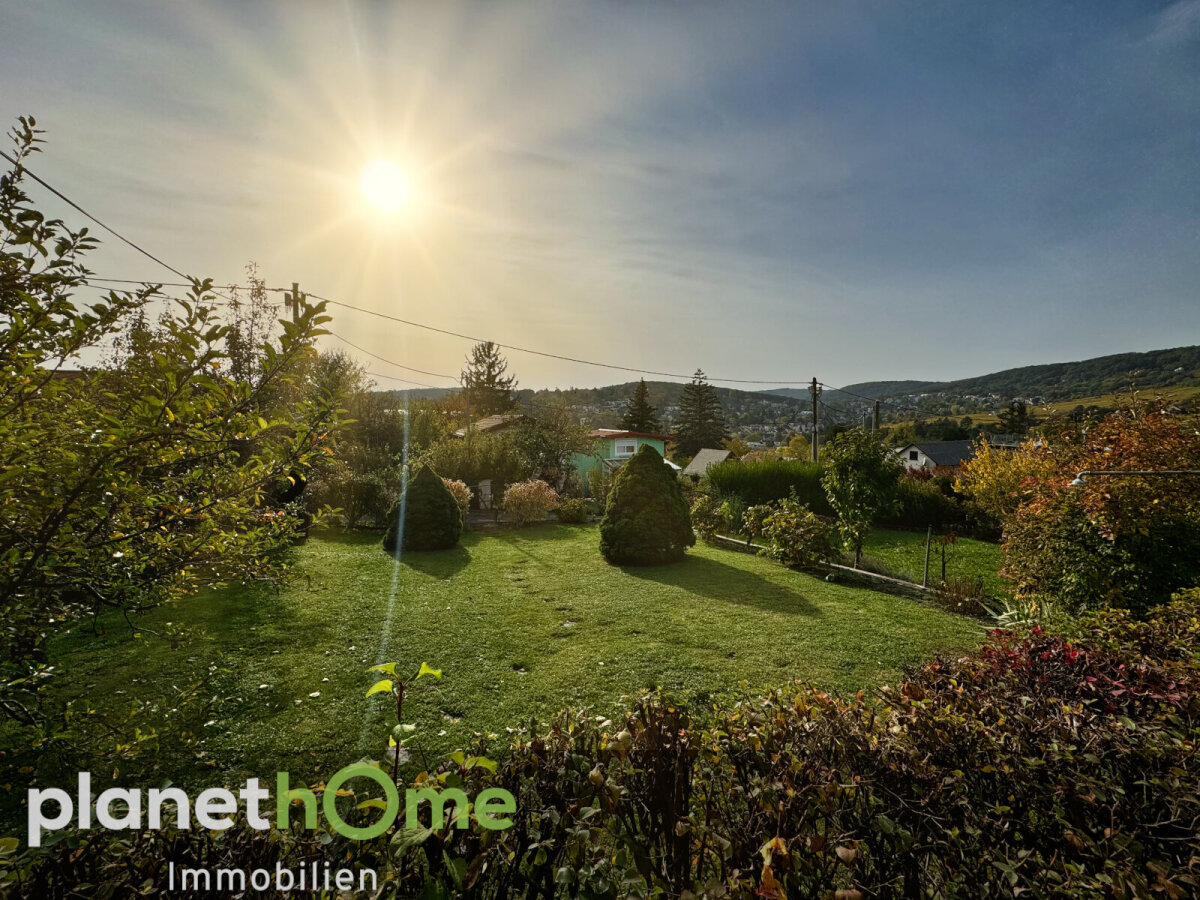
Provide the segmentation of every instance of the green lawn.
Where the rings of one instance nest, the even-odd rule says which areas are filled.
[[[164,776],[186,783],[198,768],[211,785],[214,771],[272,776],[276,770],[328,774],[364,755],[378,755],[387,736],[381,698],[363,698],[374,677],[364,671],[381,657],[413,669],[424,660],[444,670],[444,680],[422,679],[408,708],[432,755],[463,745],[473,732],[498,733],[568,705],[612,710],[622,696],[659,685],[684,699],[703,700],[746,684],[753,689],[800,678],[847,692],[884,683],[906,664],[973,646],[982,631],[977,623],[897,597],[825,582],[750,555],[698,545],[683,563],[658,568],[619,569],[601,560],[595,526],[548,526],[467,534],[456,551],[411,555],[398,565],[381,550],[377,534],[315,536],[298,551],[298,578],[282,592],[236,589],[199,596],[149,614],[138,624],[157,630],[169,621],[193,630],[192,638],[177,649],[154,637],[133,638],[117,619],[100,639],[83,626],[53,643],[53,660],[64,674],[52,689],[111,706],[164,698],[175,688],[199,683],[205,707],[177,716],[172,727],[199,734],[198,750],[169,740],[154,763],[155,783]]]
[[[924,567],[926,534],[922,533],[877,528],[872,530],[864,547],[865,556],[882,564],[882,568],[900,577],[920,583]],[[947,578],[981,578],[988,594],[994,597],[1011,596],[1011,587],[996,574],[1002,560],[1000,545],[961,537],[947,551]],[[930,582],[938,581],[941,574],[940,551],[935,539],[930,551]]]

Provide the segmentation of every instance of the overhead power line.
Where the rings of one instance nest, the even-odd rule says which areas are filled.
[[[527,348],[495,341],[489,341],[497,346],[511,351],[520,352],[577,364],[586,365],[639,374],[684,379],[692,379],[692,375],[644,369],[600,362]],[[325,297],[308,291],[309,297],[337,306],[418,328],[478,343],[490,340],[421,323]],[[795,381],[778,381],[770,380],[722,378],[706,376],[709,382],[759,384],[794,385]]]
[[[396,381],[421,387],[437,389],[443,389],[438,386],[432,385],[426,383],[385,374],[372,372],[368,370],[363,373],[374,378],[382,378]]]
[[[870,398],[844,389],[831,386],[821,382],[817,382],[820,386],[830,390],[845,394],[869,402],[874,403],[879,398]]]
[[[190,276],[163,260],[100,219],[47,182],[6,152],[0,151],[1,156],[47,190],[97,225],[136,251],[184,280],[170,285],[177,287],[193,287],[193,282]],[[493,341],[500,348],[571,363],[637,374],[690,380],[693,375],[638,368],[590,360]],[[421,323],[310,293],[309,296],[333,305],[425,330],[479,343],[489,340]],[[796,385],[795,380],[742,379],[713,377],[709,376],[707,381],[731,384],[777,385]],[[164,282],[95,278],[91,280],[121,284],[159,284],[167,286]],[[274,292],[286,291],[282,288],[267,288]],[[227,288],[231,290],[238,286],[231,285]],[[447,378],[451,376],[436,375]]]
[[[104,222],[41,178],[23,164],[4,151],[0,151],[0,155],[14,166],[18,166],[29,177],[90,220],[138,252],[185,280],[189,278],[187,274],[175,268],[125,236]],[[191,286],[190,281],[187,286]]]
[[[382,362],[410,371],[434,377],[447,379],[457,383],[460,377],[426,371],[402,364],[398,363],[365,349],[329,329],[330,335],[346,344],[356,350]]]

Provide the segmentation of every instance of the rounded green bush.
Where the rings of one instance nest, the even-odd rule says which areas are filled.
[[[674,473],[651,445],[644,445],[619,473],[610,493],[600,528],[602,554],[609,563],[632,565],[655,565],[678,561],[695,542],[689,512]]]
[[[590,513],[588,501],[581,498],[570,498],[562,501],[555,510],[559,521],[566,524],[579,524],[588,522]]]
[[[397,551],[401,508],[404,508],[403,537],[403,551],[426,551],[452,548],[457,545],[462,531],[462,519],[459,504],[443,480],[430,467],[422,467],[409,481],[405,492],[389,514],[388,526],[383,539],[383,548],[392,554]]]

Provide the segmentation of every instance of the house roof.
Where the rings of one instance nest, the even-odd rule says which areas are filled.
[[[611,471],[615,471],[629,462],[629,458],[614,459],[608,458],[603,458],[599,461],[603,466]],[[679,465],[664,457],[663,462],[669,467],[676,472],[682,471]]]
[[[730,459],[733,455],[731,451],[724,449],[701,449],[683,471],[685,475],[703,476],[709,467],[717,463]]]
[[[903,453],[911,448],[918,449],[937,466],[956,466],[974,457],[974,441],[946,441],[944,442],[915,442],[899,449],[897,453]]]
[[[524,414],[516,413],[507,413],[488,416],[476,421],[469,426],[470,430],[479,433],[488,433],[502,430],[516,423],[525,418]],[[468,429],[464,427],[457,430],[453,433],[455,437],[464,438]]]
[[[616,429],[595,429],[589,433],[589,437],[594,438],[643,438],[661,440],[665,442],[669,439],[668,435],[641,432]]]

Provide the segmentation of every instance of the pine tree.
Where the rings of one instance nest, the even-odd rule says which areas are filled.
[[[647,386],[643,378],[639,383],[627,404],[622,421],[622,428],[631,431],[649,433],[656,433],[661,427],[655,408],[650,402]]]
[[[689,511],[675,474],[652,446],[646,443],[620,471],[610,492],[600,530],[602,554],[608,562],[621,565],[655,565],[679,561],[695,542]]]
[[[679,456],[692,457],[702,448],[721,448],[727,436],[722,407],[715,389],[707,380],[702,370],[697,370],[691,382],[685,386],[680,401],[680,416],[673,438]]]
[[[507,363],[495,343],[490,341],[476,344],[467,360],[467,365],[461,374],[461,381],[469,406],[471,417],[475,419],[510,411],[515,405],[513,390],[517,383],[515,376],[506,374]]]
[[[410,480],[402,497],[389,514],[389,524],[382,541],[386,552],[395,553],[401,546],[406,551],[426,551],[452,548],[457,545],[463,528],[460,506],[444,482],[429,466],[422,466]]]

